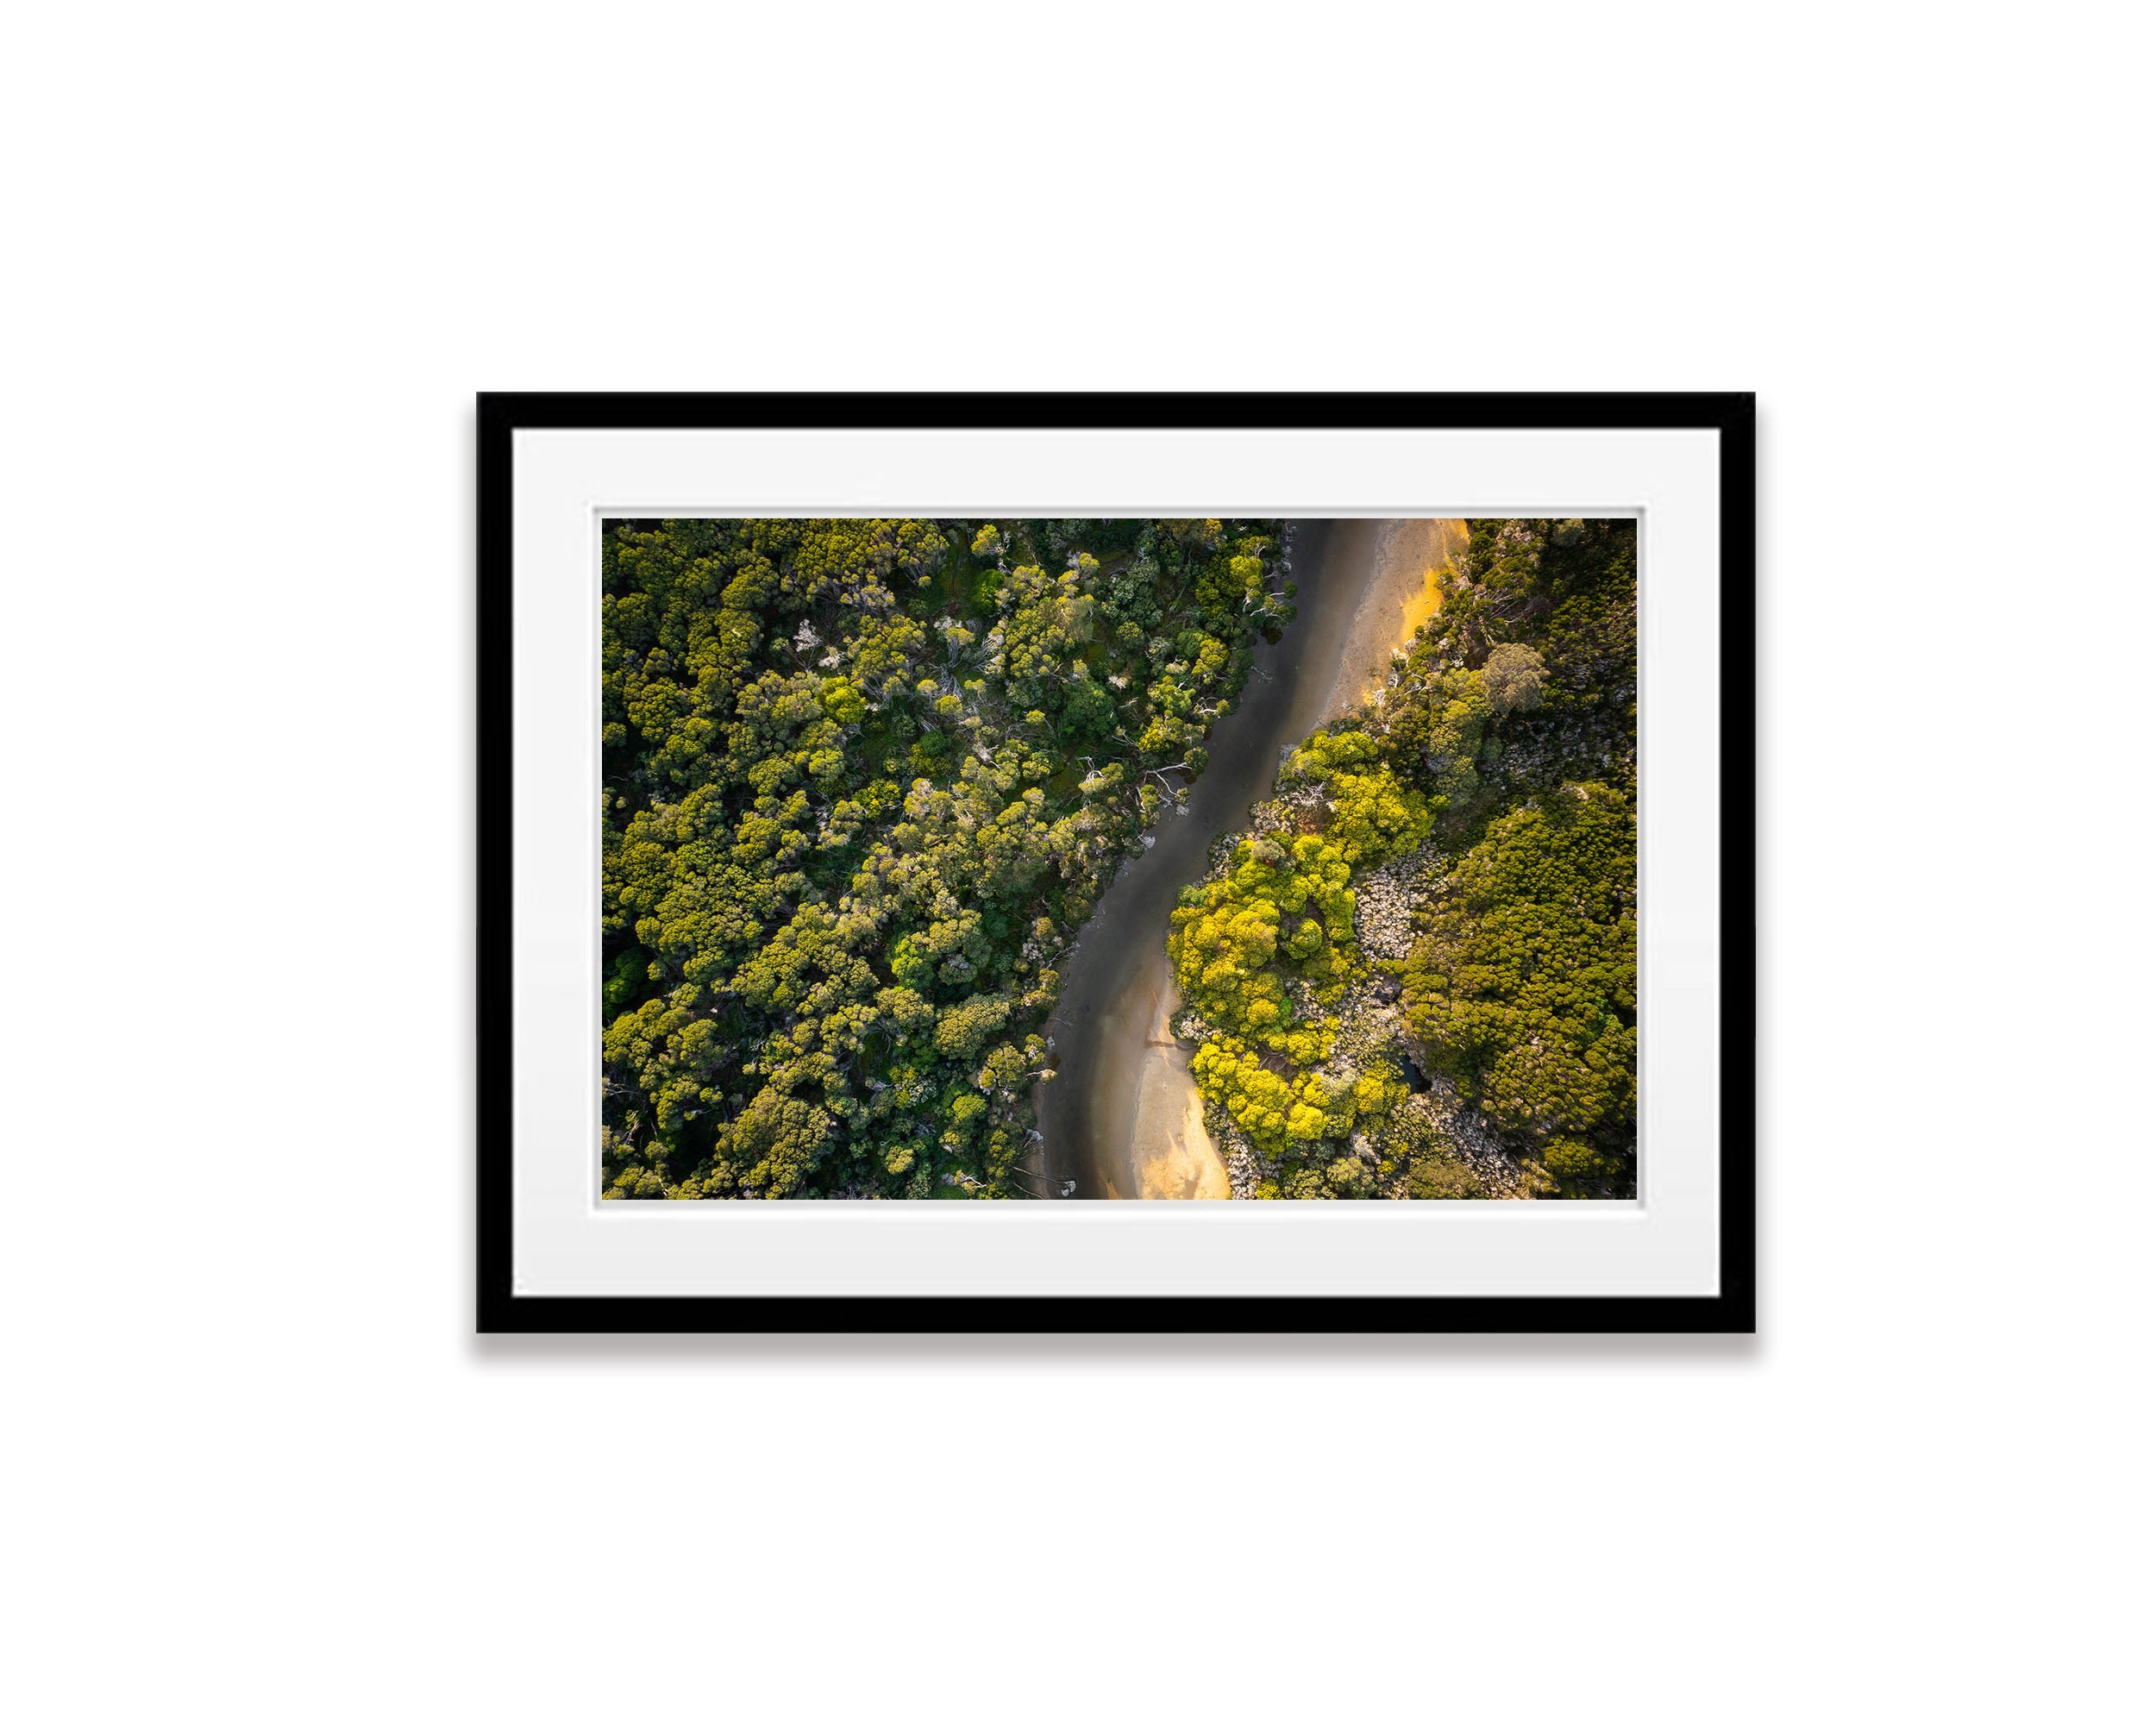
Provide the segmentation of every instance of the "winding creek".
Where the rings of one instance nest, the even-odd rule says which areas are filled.
[[[1435,605],[1433,570],[1464,538],[1464,523],[1448,520],[1334,519],[1297,522],[1290,549],[1298,614],[1277,643],[1257,643],[1253,668],[1236,710],[1220,721],[1208,741],[1208,768],[1190,790],[1185,813],[1162,815],[1150,851],[1128,863],[1104,896],[1063,966],[1061,1000],[1046,1026],[1061,1061],[1055,1081],[1036,1087],[1042,1170],[1049,1195],[1103,1198],[1227,1198],[1227,1171],[1205,1129],[1187,1048],[1169,1027],[1176,1000],[1164,939],[1180,888],[1203,875],[1213,840],[1246,824],[1250,805],[1270,794],[1282,751],[1380,684],[1391,651]]]

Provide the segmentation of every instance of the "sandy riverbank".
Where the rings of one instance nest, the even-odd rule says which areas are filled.
[[[1459,518],[1392,519],[1382,524],[1369,579],[1349,626],[1338,670],[1320,723],[1330,723],[1361,706],[1386,684],[1392,653],[1412,641],[1416,629],[1439,608],[1442,571],[1450,559],[1465,553],[1468,537],[1467,522]]]
[[[1134,1167],[1140,1199],[1227,1199],[1232,1195],[1227,1169],[1205,1125],[1202,1099],[1189,1072],[1191,1051],[1175,1038],[1171,1017],[1181,1002],[1165,963],[1148,969],[1153,984],[1152,1022],[1137,1076],[1137,1109],[1132,1132]]]

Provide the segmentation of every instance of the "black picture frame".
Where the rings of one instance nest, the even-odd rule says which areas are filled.
[[[1756,1328],[1755,1007],[1756,399],[1752,392],[1720,393],[1194,394],[482,393],[478,397],[477,691],[477,1327],[481,1333],[1751,1333]],[[511,508],[515,432],[529,429],[834,428],[1708,430],[1719,434],[1721,806],[1719,1292],[1710,1296],[997,1296],[992,1297],[517,1296],[512,1279],[511,859]]]

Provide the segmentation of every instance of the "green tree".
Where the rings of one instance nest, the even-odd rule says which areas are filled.
[[[1500,1125],[1537,1141],[1560,1138],[1596,1141],[1614,1154],[1632,1141],[1636,1000],[1634,818],[1624,797],[1605,785],[1576,785],[1492,822],[1488,837],[1464,856],[1428,935],[1417,944],[1406,975],[1407,1020],[1429,1060]]]
[[[1546,669],[1540,656],[1532,648],[1514,643],[1501,643],[1492,649],[1482,669],[1482,685],[1492,711],[1499,716],[1527,710],[1539,705],[1546,679]]]
[[[1210,620],[1191,587],[1199,564],[1269,535],[1268,524],[1234,523],[1175,539],[1158,523],[676,520],[611,524],[602,542],[603,1192],[611,1198],[784,1197],[845,1192],[1000,1195],[1012,1189],[1041,1052],[1027,1037],[1057,997],[1052,952],[1087,914],[1148,817],[1136,770],[1139,736],[1180,752],[1232,703],[1248,662],[1245,620]],[[1164,629],[1183,655],[1156,700],[1146,630]],[[1201,771],[1200,753],[1154,756]],[[975,567],[1014,553],[1015,570]],[[1069,568],[1047,574],[1043,552]]]
[[[1206,1032],[1192,1070],[1223,1129],[1232,1124],[1267,1160],[1257,1195],[1308,1199],[1376,1191],[1433,1198],[1487,1196],[1497,1175],[1478,1172],[1493,1141],[1514,1157],[1520,1178],[1501,1190],[1615,1196],[1634,1189],[1636,532],[1628,520],[1470,521],[1469,543],[1384,698],[1309,738],[1289,759],[1281,781],[1297,819],[1322,831],[1244,842],[1213,877],[1185,891],[1169,941],[1184,1001]],[[1150,741],[1173,743],[1197,707],[1199,649],[1170,627],[1148,641]],[[1365,994],[1344,1001],[1341,990],[1359,981],[1389,989],[1397,979],[1407,1040],[1457,1097],[1407,1107],[1382,1051],[1400,1046]],[[1185,523],[1163,529],[1163,584],[1197,573],[1217,602],[1233,590],[1234,530],[1201,545]],[[1390,878],[1376,909],[1382,958],[1365,958],[1355,934],[1363,877],[1382,867]],[[1304,846],[1321,848],[1333,863],[1313,871],[1300,865]]]

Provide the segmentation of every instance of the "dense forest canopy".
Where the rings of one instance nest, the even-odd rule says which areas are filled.
[[[1037,1027],[1057,996],[1056,962],[1119,865],[1206,764],[1203,739],[1241,692],[1253,639],[1293,615],[1276,568],[1278,522],[1083,520],[669,520],[607,524],[602,586],[604,990],[602,1180],[608,1198],[1022,1196],[1032,1084],[1053,1065]]]
[[[1283,766],[1277,799],[1255,809],[1254,832],[1224,847],[1209,877],[1185,889],[1168,936],[1209,1120],[1259,1197],[1624,1195],[1633,1190],[1636,980],[1635,530],[1631,520],[1471,521],[1467,551],[1385,689],[1344,721],[1307,739]]]

